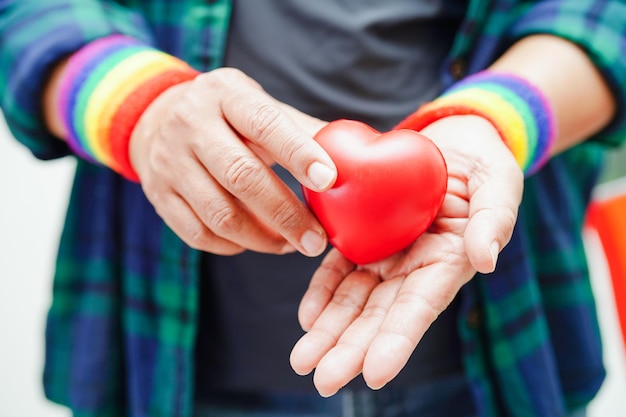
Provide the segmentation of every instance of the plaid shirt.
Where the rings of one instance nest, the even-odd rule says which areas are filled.
[[[622,1],[594,0],[473,0],[442,74],[446,83],[486,67],[517,38],[534,33],[550,33],[570,39],[585,48],[616,93],[619,113],[612,125],[594,139],[551,160],[544,169],[526,181],[524,199],[513,238],[500,257],[497,271],[488,276],[478,276],[461,290],[462,306],[458,322],[465,365],[482,416],[560,416],[589,402],[604,379],[599,331],[580,232],[590,191],[596,179],[603,145],[618,143],[626,131],[624,112],[626,87],[626,4]],[[134,416],[190,417],[193,408],[194,356],[198,306],[199,254],[182,243],[161,221],[137,184],[127,182],[109,170],[79,160],[57,262],[53,300],[48,319],[44,385],[48,398],[71,407],[77,417]],[[141,38],[205,71],[221,65],[231,8],[231,0],[187,1],[0,0],[0,105],[15,136],[43,160],[69,154],[63,142],[53,139],[43,126],[40,101],[42,88],[52,65],[87,42],[112,33],[122,33]]]

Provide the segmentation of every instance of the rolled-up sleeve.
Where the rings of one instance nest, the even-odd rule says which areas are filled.
[[[613,120],[596,138],[606,143],[615,145],[623,143],[626,138],[626,2],[619,0],[548,0],[529,5],[527,1],[520,19],[511,28],[511,36],[515,39],[528,35],[542,33],[552,34],[569,40],[583,48],[602,74],[614,94],[618,110]]]
[[[45,126],[42,105],[42,93],[50,72],[59,61],[94,39],[117,33],[125,34],[151,43],[150,31],[140,15],[113,2],[90,0],[14,0],[8,1],[0,0],[0,106],[9,127],[15,138],[29,148],[37,158],[50,159],[66,155],[70,152],[64,142],[52,136]]]

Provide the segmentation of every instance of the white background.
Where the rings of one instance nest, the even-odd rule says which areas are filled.
[[[67,417],[71,414],[63,408],[50,403],[44,399],[41,384],[45,315],[50,302],[53,266],[71,181],[73,162],[71,158],[48,162],[37,161],[27,150],[11,138],[0,116],[0,417]],[[626,417],[626,360],[617,322],[611,290],[606,267],[594,235],[590,234],[587,240],[604,341],[608,379],[590,409],[589,417]]]

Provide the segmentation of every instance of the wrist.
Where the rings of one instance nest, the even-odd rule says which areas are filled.
[[[484,138],[485,141],[497,144],[504,149],[507,149],[498,131],[489,120],[479,115],[453,115],[441,118],[425,126],[425,127],[419,131],[434,141],[439,145],[444,146],[475,148],[474,141]],[[460,142],[459,138],[464,138]]]
[[[67,133],[61,119],[61,115],[57,104],[61,81],[63,79],[68,63],[68,57],[57,64],[50,75],[44,89],[43,96],[43,106],[44,120],[48,129],[52,134],[60,139],[64,140]]]
[[[130,135],[129,139],[128,148],[129,162],[140,178],[145,162],[143,157],[149,155],[148,149],[150,145],[150,141],[158,135],[157,129],[159,125],[153,121],[165,120],[167,114],[171,107],[178,99],[181,90],[185,88],[190,81],[187,81],[171,86],[164,91],[149,104],[142,113]]]
[[[479,116],[490,123],[511,152],[521,169],[527,174],[535,173],[546,161],[556,134],[554,115],[548,102],[539,90],[522,78],[508,74],[485,71],[469,77],[453,86],[432,102],[426,104],[399,124],[396,128],[405,128],[420,130],[441,119],[451,116],[472,115]]]
[[[97,40],[87,45],[70,57],[61,74],[57,86],[56,101],[64,135],[71,149],[78,155],[86,159],[109,167],[130,180],[138,181],[138,177],[130,161],[129,150],[130,137],[144,111],[164,91],[172,86],[194,78],[198,73],[182,61],[130,38],[118,34]]]
[[[420,131],[437,145],[448,162],[452,163],[451,159],[458,157],[465,160],[470,155],[476,166],[488,166],[495,160],[519,167],[518,163],[502,139],[500,134],[490,121],[480,116],[474,115],[454,115],[441,118],[431,123]]]

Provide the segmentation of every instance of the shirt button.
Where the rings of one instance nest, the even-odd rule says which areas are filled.
[[[481,326],[482,322],[482,310],[478,307],[472,307],[468,312],[466,316],[466,325],[472,329],[477,329]]]
[[[449,72],[454,79],[459,80],[463,78],[466,74],[467,68],[467,64],[465,60],[461,58],[455,58],[451,63],[449,67]]]

